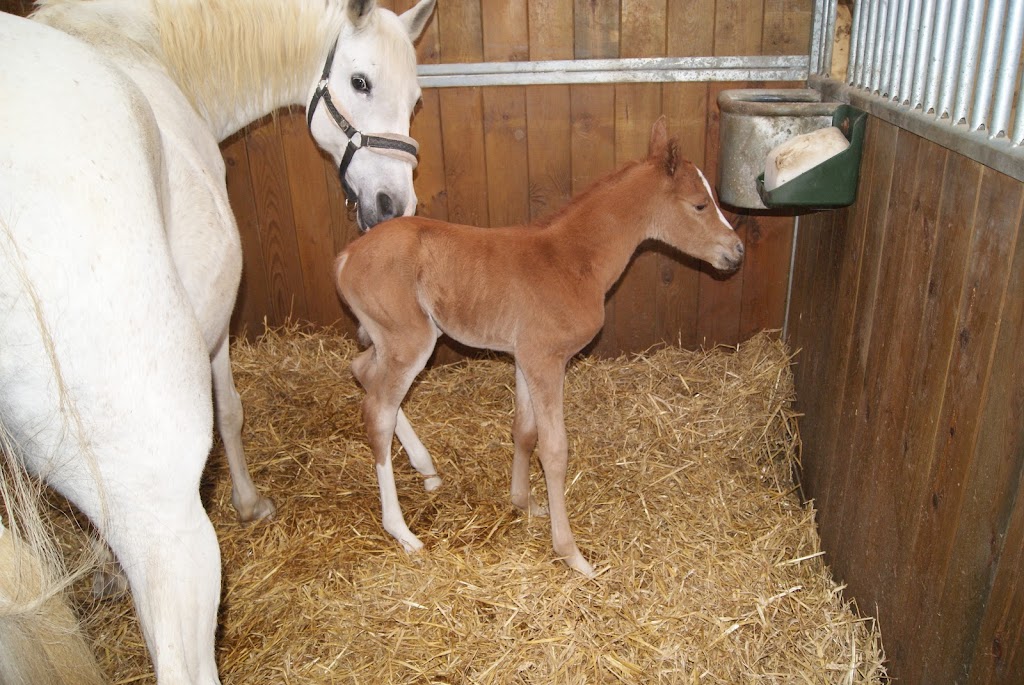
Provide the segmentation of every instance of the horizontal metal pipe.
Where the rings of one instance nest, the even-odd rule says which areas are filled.
[[[641,58],[582,60],[550,60],[546,61],[425,64],[418,66],[420,87],[456,87],[524,85],[662,82],[801,81],[808,77],[809,58],[805,55],[787,56],[740,56]]]

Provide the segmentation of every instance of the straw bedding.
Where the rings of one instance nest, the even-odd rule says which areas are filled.
[[[770,334],[760,334],[737,348],[695,352],[669,348],[614,360],[574,360],[566,378],[566,419],[571,448],[566,498],[577,543],[600,575],[588,581],[553,558],[548,521],[519,512],[508,501],[514,373],[508,358],[473,360],[427,370],[415,385],[404,407],[446,483],[430,494],[400,452],[395,461],[400,499],[409,525],[427,545],[423,553],[411,557],[381,528],[378,490],[360,418],[361,393],[347,370],[356,345],[344,337],[289,328],[270,332],[256,343],[234,345],[235,378],[246,409],[245,443],[255,481],[279,508],[275,520],[244,526],[234,521],[227,471],[216,446],[203,491],[221,543],[224,572],[218,657],[224,685],[278,683],[569,683],[880,683],[885,679],[878,629],[844,599],[823,561],[811,507],[802,505],[791,480],[799,445],[788,350]],[[93,601],[83,587],[78,594],[97,650],[115,683],[154,682],[129,599]],[[531,470],[535,496],[546,497],[537,461]]]

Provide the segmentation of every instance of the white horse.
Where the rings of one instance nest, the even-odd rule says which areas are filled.
[[[113,551],[127,576],[159,683],[219,683],[213,650],[221,578],[217,539],[199,498],[198,483],[212,443],[214,416],[229,460],[235,508],[243,521],[270,516],[275,506],[256,490],[246,466],[241,443],[242,409],[230,372],[228,330],[242,265],[239,233],[229,205],[219,140],[282,106],[304,104],[313,138],[335,159],[362,228],[416,209],[412,178],[416,147],[408,135],[410,116],[419,98],[413,43],[431,16],[435,0],[423,0],[399,17],[369,0],[42,0],[29,20],[0,13],[0,377],[0,424],[14,439],[8,457],[49,483],[88,516]]]

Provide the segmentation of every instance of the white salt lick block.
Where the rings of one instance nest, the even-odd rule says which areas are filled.
[[[764,187],[767,192],[772,191],[848,148],[850,143],[838,127],[828,127],[788,139],[771,150],[767,155],[764,174]]]

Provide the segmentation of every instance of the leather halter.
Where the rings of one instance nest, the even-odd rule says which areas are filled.
[[[401,134],[385,133],[364,134],[354,127],[339,110],[333,101],[329,87],[329,78],[337,46],[337,39],[327,56],[322,74],[307,111],[307,127],[311,130],[312,119],[319,102],[323,100],[332,118],[349,140],[348,144],[339,165],[339,175],[346,198],[346,206],[356,206],[359,198],[346,179],[347,170],[356,151],[362,148],[410,162],[414,169],[417,165],[418,143],[412,138]]]

